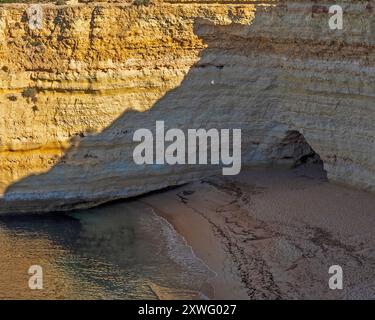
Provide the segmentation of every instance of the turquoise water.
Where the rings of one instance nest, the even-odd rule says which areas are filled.
[[[150,208],[137,201],[110,204],[89,210],[73,212],[69,214],[56,214],[40,215],[30,214],[0,217],[0,298],[91,299],[114,299],[205,298],[203,292],[209,278],[214,276],[205,264],[195,257],[191,249],[166,221],[154,214]],[[40,265],[43,269],[43,290],[29,290],[27,269],[32,265]]]

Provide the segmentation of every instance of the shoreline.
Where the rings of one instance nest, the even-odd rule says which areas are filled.
[[[236,300],[247,299],[247,296],[242,287],[241,282],[235,275],[227,280],[228,275],[220,271],[220,266],[211,259],[211,254],[207,248],[200,249],[200,246],[192,246],[191,243],[195,243],[197,239],[196,234],[192,234],[187,231],[183,225],[184,219],[180,219],[173,217],[167,213],[154,207],[145,201],[141,202],[150,207],[154,214],[156,215],[166,223],[171,226],[176,233],[182,238],[186,245],[186,246],[190,248],[193,256],[206,266],[214,275],[213,277],[209,278],[200,291],[201,294],[209,299],[229,299]],[[212,248],[215,255],[219,254],[221,258],[224,258],[224,253],[219,245],[218,247]],[[207,228],[207,225],[201,224],[202,230]],[[233,288],[227,292],[228,286]],[[195,229],[199,233],[199,229]],[[201,234],[204,235],[203,231]]]
[[[94,209],[73,211],[70,215],[30,215],[2,217],[0,237],[4,244],[2,253],[5,258],[0,267],[5,272],[13,272],[13,278],[17,280],[16,287],[6,282],[15,296],[23,297],[28,294],[23,288],[26,266],[41,260],[48,268],[49,291],[41,294],[43,298],[95,297],[114,297],[105,284],[92,281],[90,271],[81,279],[75,278],[90,257],[95,275],[98,267],[104,276],[109,272],[114,278],[119,277],[116,283],[128,283],[118,290],[120,297],[142,297],[161,299],[228,299],[232,300],[247,299],[375,299],[375,235],[372,230],[375,223],[375,196],[369,193],[329,183],[323,170],[311,164],[293,169],[247,169],[237,176],[213,176],[180,186],[129,200],[104,205]],[[334,265],[341,265],[344,276],[343,290],[330,290],[329,285],[329,268]],[[69,283],[63,295],[55,292],[61,283]],[[135,269],[129,279],[129,271],[136,265]]]
[[[219,299],[351,299],[368,298],[369,293],[368,286],[372,287],[371,279],[375,277],[375,238],[372,234],[371,227],[375,222],[373,211],[375,204],[375,197],[369,193],[329,183],[321,172],[314,167],[289,170],[281,169],[266,169],[247,170],[237,177],[212,177],[170,190],[145,196],[138,200],[152,208],[155,213],[169,222],[193,250],[194,254],[218,275],[209,281],[214,293],[208,298]],[[342,266],[345,276],[344,290],[330,290],[328,286],[328,267],[335,264]]]
[[[192,253],[217,275],[208,280],[208,286],[201,290],[208,298],[222,300],[228,299],[233,300],[243,300],[249,298],[241,279],[236,273],[230,270],[237,267],[231,260],[230,256],[223,245],[218,240],[213,224],[210,220],[203,217],[201,213],[186,206],[185,199],[178,193],[186,194],[186,186],[196,190],[201,182],[195,182],[187,185],[178,187],[174,189],[148,195],[138,200],[149,207],[153,212],[172,226],[175,231],[186,241],[186,245],[192,248]],[[188,190],[187,194],[191,193]]]
[[[175,226],[166,218],[163,216],[163,212],[159,212],[148,204],[146,205],[150,207],[152,213],[165,224],[173,230],[180,239],[191,252],[192,256],[206,267],[211,272],[214,274],[213,277],[208,279],[207,283],[203,284],[203,286],[199,292],[197,296],[203,298],[203,300],[215,299],[215,287],[210,282],[219,275],[205,262],[206,261],[197,255],[193,247],[189,243],[183,235],[177,231]]]
[[[172,217],[166,213],[151,206],[152,209],[158,217],[162,219],[172,227],[181,238],[185,241],[187,246],[191,248],[193,256],[203,263],[211,271],[215,274],[213,277],[208,279],[206,284],[201,288],[200,292],[206,297],[211,300],[217,299],[222,300],[228,299],[235,300],[241,300],[248,299],[247,294],[243,290],[240,279],[233,275],[232,276],[230,285],[232,288],[235,284],[237,290],[232,289],[228,291],[228,275],[220,271],[220,266],[210,259],[210,253],[207,249],[202,249],[198,246],[192,246],[191,243],[196,241],[196,237],[189,234],[180,223],[183,223],[183,219],[180,220]],[[224,254],[220,248],[214,248],[215,254]],[[150,206],[147,202],[142,202]]]

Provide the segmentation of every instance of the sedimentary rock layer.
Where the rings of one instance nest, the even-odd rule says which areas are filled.
[[[195,179],[216,172],[220,168],[208,166],[157,165],[137,166],[133,160],[133,132],[140,128],[154,128],[156,120],[164,120],[167,128],[242,128],[242,165],[266,165],[277,163],[293,156],[280,153],[280,145],[291,132],[300,133],[322,160],[329,179],[375,191],[375,156],[373,152],[375,131],[374,80],[375,57],[373,27],[375,22],[372,6],[365,1],[344,1],[344,30],[331,30],[328,25],[328,1],[242,1],[238,3],[188,2],[171,2],[146,6],[98,3],[67,6],[43,5],[43,29],[30,29],[25,5],[5,5],[0,7],[0,166],[0,212],[60,210],[88,206],[112,199],[132,196]]]

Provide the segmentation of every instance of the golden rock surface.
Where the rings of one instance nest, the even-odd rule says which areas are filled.
[[[280,156],[274,150],[290,131],[299,131],[323,161],[330,180],[375,191],[375,108],[374,101],[375,77],[374,22],[373,9],[364,2],[345,1],[344,30],[330,30],[326,2],[296,1],[223,1],[213,2],[186,1],[154,2],[147,6],[128,3],[95,3],[68,5],[43,4],[43,28],[32,30],[29,25],[25,4],[0,5],[0,196],[0,212],[48,211],[87,207],[116,198],[123,198],[186,182],[219,171],[209,166],[138,166],[134,164],[132,134],[139,128],[154,128],[155,120],[163,120],[169,128],[242,128],[243,165],[266,165],[274,163]]]

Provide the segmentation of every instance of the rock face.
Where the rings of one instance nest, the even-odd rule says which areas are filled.
[[[133,160],[133,132],[140,128],[154,128],[156,120],[164,120],[167,128],[242,128],[242,165],[270,165],[283,160],[283,152],[278,152],[293,131],[311,146],[297,150],[314,150],[320,157],[330,180],[375,191],[375,134],[374,75],[375,59],[373,27],[375,23],[372,6],[364,1],[344,1],[344,30],[330,30],[328,4],[322,1],[249,1],[232,4],[226,3],[172,2],[145,6],[99,3],[65,6],[43,5],[43,29],[30,29],[25,5],[2,5],[0,11],[0,212],[63,210],[94,205],[112,199],[133,196],[172,185],[180,184],[219,171],[218,167],[204,166],[136,165]]]

